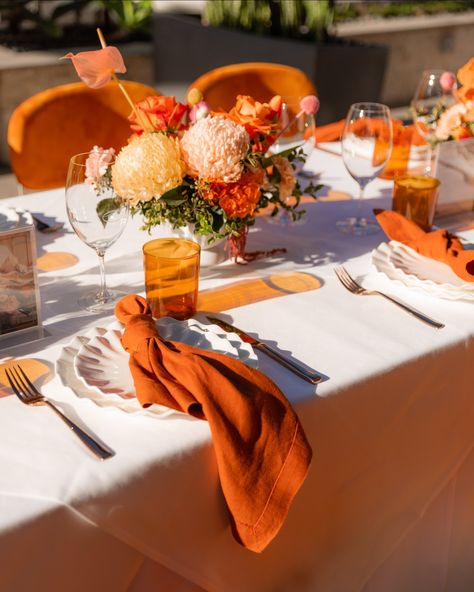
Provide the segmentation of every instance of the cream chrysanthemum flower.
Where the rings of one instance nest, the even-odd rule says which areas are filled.
[[[247,152],[249,143],[249,136],[242,126],[224,117],[208,117],[198,120],[191,128],[186,131],[181,140],[181,147],[185,161],[191,174],[194,174],[207,181],[220,182],[234,182],[240,179],[243,169],[243,160]]]
[[[181,157],[178,141],[161,133],[145,133],[136,137],[126,146],[119,153],[112,168],[112,185],[117,195],[133,206],[140,202],[145,202],[155,198],[159,198],[167,191],[181,184],[185,171],[185,165]]]

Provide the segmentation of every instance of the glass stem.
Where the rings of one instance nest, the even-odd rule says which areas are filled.
[[[366,184],[362,185],[360,185],[359,198],[358,196],[357,204],[357,208],[356,217],[358,221],[362,218],[361,214],[362,210],[362,202],[364,198],[364,196]]]
[[[106,285],[105,266],[104,258],[105,254],[105,251],[97,251],[99,259],[100,279],[100,284],[99,291],[97,295],[97,301],[101,303],[106,302],[108,294]]]
[[[425,175],[431,175],[432,163],[433,154],[433,150],[432,146],[430,142],[427,142],[426,162],[425,171]]]

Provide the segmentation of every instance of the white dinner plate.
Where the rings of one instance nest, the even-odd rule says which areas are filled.
[[[389,278],[410,288],[416,289],[437,297],[453,300],[463,300],[474,301],[474,282],[465,282],[446,264],[424,256],[407,246],[396,241],[391,241],[387,243],[381,243],[372,253],[372,261],[377,271],[384,273]]]
[[[120,343],[122,324],[115,322],[104,328],[96,327],[83,336],[75,337],[61,352],[57,362],[57,371],[64,385],[70,387],[77,396],[89,398],[97,404],[104,407],[113,406],[128,412],[144,411],[136,398],[133,382],[128,365],[129,357]],[[205,350],[219,352],[239,360],[253,367],[257,367],[258,361],[255,353],[250,345],[245,343],[235,333],[226,333],[216,325],[205,325],[194,319],[183,321],[168,318],[164,318],[157,321],[161,336],[166,340],[182,342]],[[174,412],[170,408],[154,405],[146,410],[163,416]]]

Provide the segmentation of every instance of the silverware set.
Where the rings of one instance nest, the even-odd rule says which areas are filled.
[[[33,406],[41,405],[45,405],[54,411],[57,415],[95,456],[102,461],[115,455],[114,451],[105,445],[98,442],[68,418],[50,401],[35,387],[21,367],[18,365],[5,370],[7,378],[13,391],[22,403]]]
[[[336,275],[341,283],[347,290],[356,295],[376,295],[381,296],[386,299],[395,304],[418,319],[427,324],[438,329],[442,329],[445,325],[431,318],[417,310],[409,306],[395,298],[377,290],[369,290],[362,287],[359,283],[354,280],[343,266],[339,266],[334,269]]]

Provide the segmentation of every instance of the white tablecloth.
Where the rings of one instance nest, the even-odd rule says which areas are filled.
[[[105,462],[95,461],[47,408],[27,408],[13,396],[0,398],[0,591],[60,591],[149,590],[228,592],[468,591],[474,589],[474,394],[472,374],[474,319],[472,303],[442,300],[389,281],[371,267],[371,250],[384,240],[382,233],[366,238],[342,235],[335,230],[335,220],[356,211],[353,201],[322,201],[307,206],[306,224],[282,228],[260,220],[249,236],[249,250],[287,247],[287,254],[241,266],[227,264],[202,271],[201,290],[286,270],[303,271],[320,279],[321,289],[260,302],[226,311],[222,316],[319,371],[327,378],[314,388],[259,354],[260,367],[280,386],[297,410],[315,454],[311,469],[278,536],[261,555],[240,548],[230,533],[207,423],[177,414],[166,419],[99,407],[62,386],[56,375],[42,390],[75,420],[115,449],[117,456]],[[66,232],[38,236],[39,254],[64,252],[76,254],[79,263],[64,270],[39,273],[46,338],[0,351],[0,356],[33,357],[53,367],[63,347],[76,335],[113,320],[77,310],[77,295],[98,281],[96,254],[79,240],[66,223]],[[137,230],[140,220],[133,219],[106,257],[108,284],[136,293],[144,290],[140,248],[147,236]],[[354,275],[393,294],[446,324],[443,330],[432,329],[381,298],[359,298],[346,291],[334,276],[333,267],[343,262]],[[335,191],[357,193],[339,158],[317,150],[312,157],[312,168],[323,172],[321,180]],[[3,201],[65,221],[63,191],[56,190]],[[391,183],[377,180],[370,184],[362,207],[368,214],[373,207],[390,207]]]

